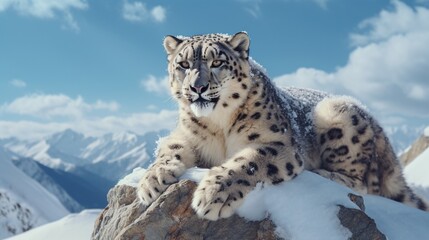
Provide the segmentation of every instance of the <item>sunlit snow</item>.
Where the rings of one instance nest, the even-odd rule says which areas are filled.
[[[416,193],[426,198],[427,202],[429,202],[429,148],[424,151],[416,158],[409,164],[404,168],[404,175],[408,184],[413,188]]]
[[[86,240],[90,239],[93,229],[95,220],[98,216],[102,210],[85,210],[80,213],[76,214],[71,214],[61,219],[42,226],[19,235],[9,238],[9,240],[48,240],[52,239],[71,240]]]

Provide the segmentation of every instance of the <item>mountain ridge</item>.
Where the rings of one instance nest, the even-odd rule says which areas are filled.
[[[45,223],[53,221],[65,216],[69,213],[56,197],[48,191],[41,185],[16,167],[12,162],[17,156],[13,153],[0,146],[0,211],[0,238],[7,237],[27,230]]]

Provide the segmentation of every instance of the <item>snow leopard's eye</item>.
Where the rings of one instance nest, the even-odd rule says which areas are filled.
[[[185,69],[189,69],[190,67],[190,65],[188,61],[183,61],[178,63],[181,67]]]
[[[219,60],[214,60],[211,65],[212,68],[217,68],[221,66],[224,62],[225,61]]]

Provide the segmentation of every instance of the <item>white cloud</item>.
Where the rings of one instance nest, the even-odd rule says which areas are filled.
[[[311,0],[314,2],[318,5],[323,9],[327,9],[327,5],[330,0]]]
[[[307,88],[319,90],[322,90],[333,93],[340,93],[344,91],[344,89],[338,89],[338,86],[336,86],[336,79],[335,74],[331,73],[327,73],[321,70],[310,68],[299,68],[296,72],[291,74],[287,74],[274,78],[274,81],[281,86],[294,86],[303,88]]]
[[[161,94],[169,94],[170,92],[170,90],[168,82],[168,76],[166,76],[162,78],[158,78],[154,77],[156,76],[150,75],[145,79],[140,81],[140,86],[144,88],[146,91]]]
[[[415,32],[427,31],[429,28],[429,18],[428,9],[423,7],[417,7],[413,9],[404,3],[397,0],[393,0],[391,4],[395,7],[393,11],[384,10],[380,12],[378,16],[362,21],[358,27],[363,33],[354,33],[349,36],[353,45],[365,45],[372,42],[384,41],[395,35],[409,34]]]
[[[84,131],[92,134],[93,135],[97,135],[104,134],[110,132],[117,132],[130,131],[135,132],[141,134],[150,131],[154,131],[164,129],[172,129],[177,123],[178,115],[177,111],[164,110],[160,110],[157,112],[151,112],[135,113],[128,116],[123,117],[111,116],[104,117],[96,121],[89,120],[85,121],[81,124],[76,129],[80,131]]]
[[[53,122],[49,123],[42,123],[30,121],[4,121],[0,120],[0,139],[5,138],[10,138],[12,137],[20,139],[35,140],[53,134],[53,133],[67,129],[70,125],[66,123]]]
[[[72,9],[80,10],[84,10],[88,8],[87,0],[2,0],[0,3],[0,12],[10,9],[17,11],[20,15],[30,16],[38,18],[50,19],[54,18],[58,15],[63,15],[65,22],[65,27],[77,31],[79,30],[79,28],[71,13]]]
[[[141,134],[151,131],[155,131],[165,129],[173,129],[177,122],[178,115],[177,111],[161,110],[154,113],[138,113],[123,117],[109,116],[98,118],[83,118],[83,119],[61,122],[43,122],[43,123],[32,121],[0,121],[0,139],[2,138],[15,137],[21,139],[38,139],[66,129],[71,129],[83,133],[88,136],[99,136],[108,133],[118,133],[127,131],[131,131],[136,133]]]
[[[119,109],[119,104],[115,102],[106,102],[98,100],[96,103],[92,104],[86,103],[83,98],[79,96],[75,99],[73,99],[63,94],[49,95],[34,94],[18,98],[10,103],[6,103],[0,106],[0,113],[5,113],[32,116],[42,118],[65,117],[81,118],[84,114],[84,113],[96,110],[102,110],[115,111]]]
[[[25,81],[18,79],[14,79],[10,81],[10,84],[15,87],[20,88],[25,88],[27,85]]]
[[[139,21],[143,21],[147,19],[148,17],[148,11],[146,7],[143,3],[139,2],[136,2],[130,3],[127,1],[125,1],[123,7],[123,16],[126,20],[138,22]]]
[[[151,111],[156,110],[159,108],[155,105],[152,104],[148,105],[146,107],[147,110],[153,110]]]
[[[65,12],[64,15],[64,24],[62,26],[63,29],[68,29],[72,30],[76,32],[79,32],[80,30],[80,28],[78,24],[71,13],[69,12]]]
[[[351,40],[353,44],[360,43],[350,54],[347,64],[330,73],[315,69],[302,68],[293,73],[274,78],[279,85],[304,87],[308,87],[340,94],[350,94],[361,100],[378,113],[386,115],[398,114],[404,116],[423,117],[429,117],[429,67],[429,49],[427,44],[429,40],[429,20],[424,23],[423,19],[429,19],[429,9],[421,7],[414,9],[398,1],[393,1],[393,11],[384,10],[376,17],[362,22],[368,29],[367,33],[351,34]],[[412,26],[408,23],[416,23]]]
[[[74,98],[61,94],[45,95],[35,94],[18,98],[11,102],[0,105],[0,138],[16,137],[22,139],[37,139],[67,129],[72,129],[90,136],[99,136],[108,133],[117,133],[130,131],[141,134],[151,131],[155,131],[163,129],[172,129],[176,126],[179,112],[175,111],[158,109],[154,106],[150,106],[150,110],[147,112],[134,113],[120,116],[114,115],[111,113],[119,109],[119,104],[113,101],[109,102],[98,100],[92,103],[88,103],[80,96]],[[16,121],[4,119],[15,114],[22,115],[24,120]]]
[[[262,1],[260,0],[236,0],[244,4],[244,10],[254,17],[257,18],[261,14],[261,10],[260,5]]]
[[[150,19],[157,22],[162,22],[165,20],[166,16],[166,9],[161,6],[156,6],[150,10],[148,9],[144,3],[138,1],[132,2],[124,1],[123,7],[122,10],[122,14],[123,18],[129,21],[134,22],[142,22],[146,21]]]
[[[245,11],[247,12],[255,18],[257,18],[262,14],[261,7],[262,0],[235,0],[242,3]],[[310,2],[314,3],[323,9],[327,9],[329,0],[284,0],[284,2]]]
[[[156,6],[151,10],[151,14],[155,21],[159,22],[163,22],[165,20],[166,16],[166,9],[161,6]]]

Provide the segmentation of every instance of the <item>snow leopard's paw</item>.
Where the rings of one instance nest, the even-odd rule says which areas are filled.
[[[165,191],[167,187],[174,183],[178,182],[178,177],[184,173],[186,169],[183,163],[178,160],[174,159],[175,160],[167,160],[160,163],[155,164],[148,170],[140,181],[138,185],[138,190],[137,194],[140,199],[142,204],[146,206],[150,205],[154,201]]]
[[[227,218],[234,214],[235,210],[241,205],[245,196],[251,189],[250,183],[244,179],[235,179],[228,174],[228,170],[221,172],[211,170],[207,176],[202,180],[194,194],[192,205],[193,208],[200,217],[214,221],[223,218]]]

